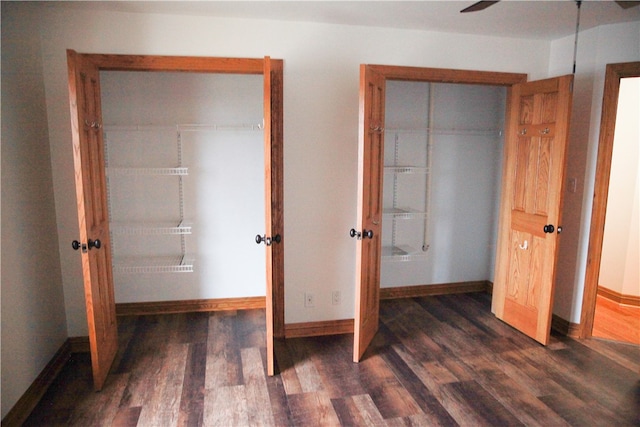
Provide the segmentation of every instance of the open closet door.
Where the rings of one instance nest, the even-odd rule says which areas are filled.
[[[266,324],[267,346],[267,370],[269,377],[275,374],[274,339],[284,338],[284,273],[283,198],[283,60],[275,60],[265,57],[264,62],[264,120],[265,154],[265,223],[267,236],[271,236],[266,242]]]
[[[572,75],[513,85],[508,106],[503,179],[495,279],[492,304],[492,310],[498,318],[545,345],[549,342],[559,233],[561,228],[562,191],[572,98]]]
[[[81,253],[87,316],[94,384],[95,390],[101,390],[117,351],[117,330],[110,246],[106,180],[105,170],[99,74],[98,67],[82,55],[70,50],[67,54],[68,60],[68,79],[77,203],[79,223],[79,242],[74,240],[74,248],[80,249]]]
[[[359,361],[378,329],[379,311],[382,210],[382,194],[384,139],[385,78],[366,65],[361,65],[360,74],[359,138],[358,197],[357,226],[359,230],[351,229],[351,236],[357,238],[356,263],[356,283],[353,361]]]

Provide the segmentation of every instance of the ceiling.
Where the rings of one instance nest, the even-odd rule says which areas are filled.
[[[395,28],[519,38],[551,40],[575,34],[577,8],[575,0],[540,0],[536,1],[504,0],[482,11],[463,14],[459,11],[476,0],[433,1],[268,1],[107,1],[93,1],[83,2],[58,0],[55,4],[75,8],[86,8],[138,13],[155,13],[310,22]],[[601,25],[640,20],[640,6],[623,9],[614,2],[607,0],[582,1],[580,29],[584,30]]]

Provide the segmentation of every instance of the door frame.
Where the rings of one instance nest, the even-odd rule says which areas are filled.
[[[509,105],[511,97],[511,85],[527,82],[528,74],[484,71],[448,69],[368,64],[361,64],[361,71],[365,67],[377,74],[381,75],[383,79],[383,90],[386,91],[386,84],[387,80],[404,81],[416,81],[436,83],[466,84],[494,86],[503,86],[507,88],[506,105]],[[360,322],[354,321],[354,361],[358,361],[359,357],[355,350],[357,347],[363,354],[365,349],[359,348]],[[363,309],[363,302],[356,298],[355,313],[360,313]],[[357,295],[363,285],[359,280],[361,274],[357,273],[355,283]],[[360,124],[360,134],[364,133],[364,115],[361,113]],[[378,286],[377,293],[379,296],[380,281],[374,285]],[[361,111],[368,106],[360,105]],[[359,264],[355,267],[360,270],[362,268]],[[362,205],[362,200],[358,200],[358,204]],[[382,194],[382,188],[380,188],[380,194]],[[509,112],[507,108],[505,114]]]
[[[605,220],[606,214],[616,120],[618,99],[621,79],[628,77],[640,77],[640,62],[612,63],[606,66],[602,107],[594,189],[587,259],[579,333],[579,338],[588,338],[592,336],[592,332],[596,307],[598,282],[600,271]]]
[[[140,55],[97,54],[77,53],[89,59],[101,71],[179,72],[189,72],[219,74],[232,74],[265,75],[265,64],[269,64],[271,70],[282,70],[283,61],[279,59],[263,58],[241,58],[174,56]],[[277,268],[267,267],[267,273],[271,273],[274,278],[271,288],[266,290],[272,294],[266,296],[266,303],[271,305],[267,310],[267,315],[272,315],[273,323],[272,338],[284,338],[284,270],[283,241],[278,246],[277,255],[272,257]],[[265,179],[265,187],[270,187],[270,204],[274,226],[281,227],[279,234],[283,234],[284,203],[283,198],[283,181],[284,171],[282,147],[280,143],[276,156],[269,156],[270,163],[265,165],[265,172],[269,171],[268,175],[272,177],[271,181]],[[283,139],[283,131],[281,121],[274,125],[264,128],[276,133],[276,138]],[[274,84],[281,101],[283,82],[278,79],[274,81],[273,76],[269,76],[268,81]],[[282,110],[273,119],[282,121]],[[266,235],[270,235],[273,230],[265,230]],[[274,142],[272,137],[269,144]]]

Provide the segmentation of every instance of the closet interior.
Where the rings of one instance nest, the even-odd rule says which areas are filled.
[[[506,91],[504,87],[477,85],[388,80],[386,84],[384,170],[381,287],[390,287],[453,283],[471,281],[493,280],[499,207]]]
[[[255,236],[265,230],[264,190],[263,75],[154,72],[101,71],[103,127],[116,302],[134,302],[264,296],[266,287],[264,248],[255,244]]]

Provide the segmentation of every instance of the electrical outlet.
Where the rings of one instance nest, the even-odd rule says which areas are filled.
[[[305,299],[304,303],[305,307],[314,307],[315,300],[314,295],[313,293],[309,292],[305,292]]]
[[[335,305],[339,305],[341,302],[341,296],[340,291],[333,291],[332,294],[332,304]]]

